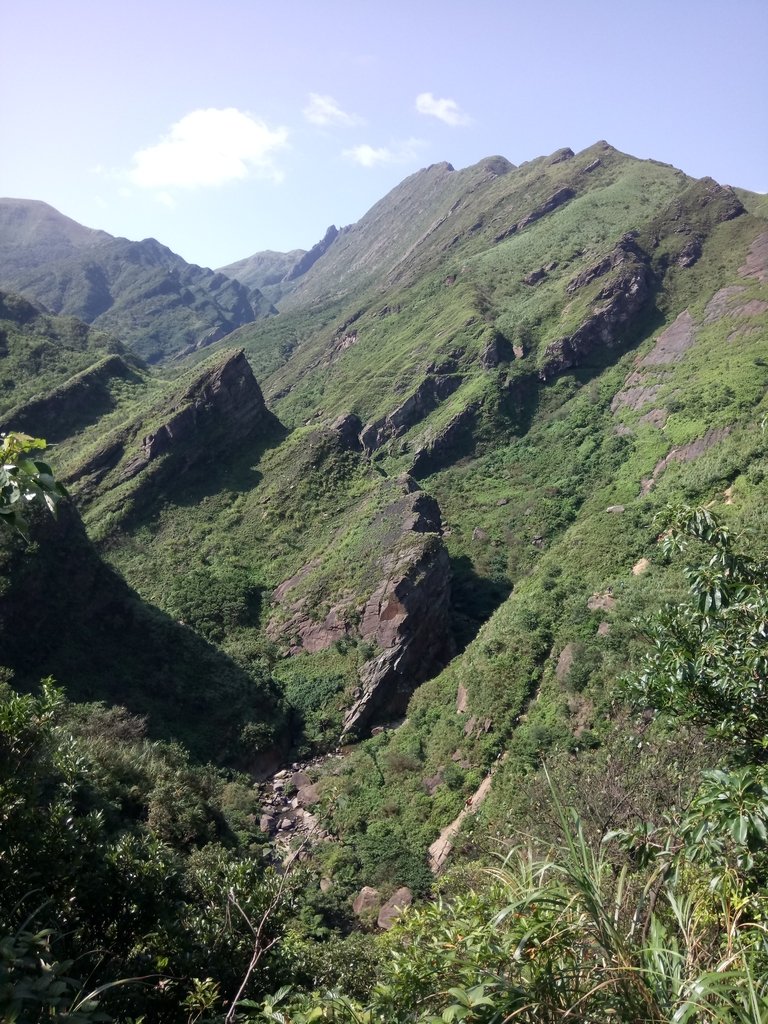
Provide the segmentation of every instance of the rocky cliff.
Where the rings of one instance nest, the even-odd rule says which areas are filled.
[[[81,500],[88,502],[98,484],[102,489],[119,486],[145,472],[141,486],[157,485],[200,464],[214,460],[219,454],[278,427],[277,419],[267,410],[261,391],[241,350],[228,353],[196,376],[184,390],[161,403],[151,412],[117,430],[69,474],[68,482],[74,486]]]
[[[289,653],[316,653],[347,637],[361,640],[371,645],[376,653],[363,667],[344,720],[344,733],[362,734],[374,723],[403,713],[413,689],[446,663],[453,650],[450,622],[450,561],[441,537],[441,515],[436,500],[419,489],[414,480],[405,475],[387,485],[399,493],[371,515],[362,525],[358,564],[364,596],[351,592],[348,577],[335,594],[329,582],[333,552],[314,558],[273,592],[273,603],[278,614],[274,616],[268,632],[273,640],[286,646]],[[328,611],[320,618],[313,612],[308,595],[322,591]]]

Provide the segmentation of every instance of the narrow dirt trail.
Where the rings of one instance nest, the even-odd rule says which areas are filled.
[[[430,869],[434,874],[439,874],[452,851],[455,840],[463,824],[467,817],[477,812],[490,791],[494,774],[505,758],[501,758],[494,766],[475,792],[467,801],[465,806],[456,818],[440,832],[439,836],[430,846],[428,852],[428,861]]]

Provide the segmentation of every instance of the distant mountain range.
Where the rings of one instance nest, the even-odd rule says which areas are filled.
[[[237,327],[275,312],[261,292],[210,270],[191,265],[153,239],[135,242],[83,227],[40,201],[0,199],[0,287],[27,295],[43,304],[49,312],[73,316],[117,335],[147,362],[157,362],[224,336]]]

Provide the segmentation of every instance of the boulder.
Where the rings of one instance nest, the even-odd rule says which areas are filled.
[[[434,775],[426,778],[421,781],[426,793],[430,796],[433,796],[437,789],[445,783],[444,772],[444,767],[440,766]]]
[[[389,930],[393,925],[404,909],[411,905],[412,901],[412,895],[411,890],[407,887],[400,887],[380,909],[377,921],[378,927],[384,930]]]
[[[297,798],[299,805],[303,807],[309,807],[319,802],[320,799],[319,784],[310,784],[301,787],[298,791]]]
[[[354,914],[359,917],[367,912],[376,911],[381,905],[381,896],[378,890],[364,885],[353,902],[352,907]]]

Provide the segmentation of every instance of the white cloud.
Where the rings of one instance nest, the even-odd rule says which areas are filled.
[[[453,127],[470,124],[471,120],[469,116],[463,112],[454,99],[434,97],[431,92],[418,94],[415,104],[417,112],[426,115],[435,117]]]
[[[361,144],[343,151],[342,156],[365,167],[370,168],[380,164],[390,164],[407,163],[416,158],[426,145],[424,140],[412,138],[395,144],[391,147],[374,147],[368,144]]]
[[[313,124],[324,127],[333,126],[350,126],[362,124],[363,120],[357,116],[344,112],[333,97],[310,92],[308,105],[304,108],[303,113],[306,120]]]
[[[264,122],[234,108],[218,109],[211,108],[192,111],[174,124],[167,135],[158,144],[139,151],[133,157],[134,165],[127,176],[136,185],[143,188],[159,189],[215,186],[257,175],[281,180],[282,176],[273,163],[273,154],[286,145],[288,130],[281,127],[270,129]]]

